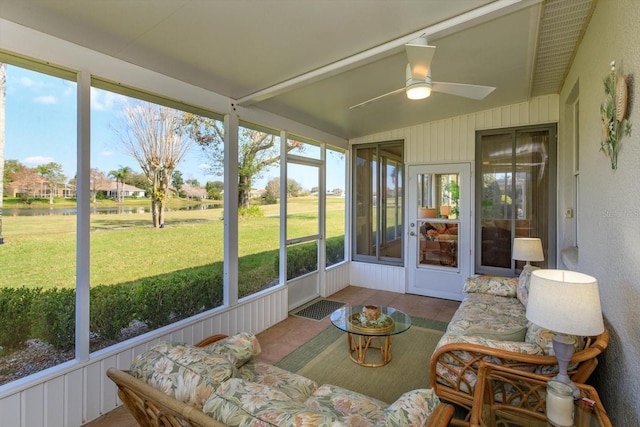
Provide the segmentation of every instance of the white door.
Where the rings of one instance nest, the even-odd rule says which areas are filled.
[[[471,262],[471,212],[470,207],[471,171],[469,163],[447,164],[408,166],[408,210],[407,267],[407,293],[457,300],[463,300],[462,284],[469,275]]]

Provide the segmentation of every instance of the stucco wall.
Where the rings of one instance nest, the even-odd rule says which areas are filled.
[[[603,79],[607,76],[613,59],[623,73],[640,78],[640,3],[636,0],[599,0],[560,95],[561,111],[577,84],[579,93],[580,176],[578,234],[578,260],[574,268],[598,278],[604,316],[611,334],[611,340],[592,379],[613,422],[617,426],[640,426],[640,404],[637,399],[640,391],[640,236],[640,86],[637,82],[630,90],[631,105],[630,118],[633,128],[631,137],[624,138],[618,160],[618,170],[612,170],[608,159],[600,152],[601,128],[599,107],[604,99]],[[570,141],[560,141],[560,188],[571,185],[572,156]],[[571,207],[572,202],[566,192],[561,192],[558,208]],[[568,239],[571,234],[560,231],[559,235]],[[564,227],[572,226],[570,221],[562,221]],[[565,241],[566,247],[573,244],[569,241]],[[561,126],[570,125],[561,121]],[[560,135],[566,135],[561,128]]]

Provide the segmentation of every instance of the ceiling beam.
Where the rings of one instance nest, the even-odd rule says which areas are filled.
[[[245,96],[237,100],[237,104],[241,106],[248,106],[271,98],[300,87],[361,66],[381,59],[388,56],[401,52],[405,44],[419,37],[427,37],[430,41],[497,18],[540,3],[544,0],[499,0],[486,5],[391,41],[311,71]]]

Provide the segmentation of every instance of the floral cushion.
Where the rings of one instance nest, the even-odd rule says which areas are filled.
[[[225,357],[238,368],[245,364],[254,357],[260,355],[261,348],[256,336],[249,333],[244,332],[223,339],[201,348],[206,352],[213,355],[221,355]]]
[[[257,427],[268,426],[307,426],[332,427],[344,424],[337,424],[332,416],[317,412],[309,408],[302,403],[291,399],[285,394],[278,390],[269,386],[248,381],[238,378],[232,378],[220,385],[216,390],[216,394],[203,404],[203,413],[229,426]]]
[[[324,385],[320,387],[306,400],[305,405],[315,411],[322,413],[340,420],[350,425],[367,426],[373,425],[375,421],[383,416],[383,410],[388,407],[388,404],[364,395],[333,385]]]
[[[464,284],[463,291],[469,293],[480,293],[508,297],[515,297],[516,293],[517,279],[514,277],[507,277],[484,275],[468,277]]]
[[[519,302],[517,298],[498,296],[480,293],[470,293],[460,305],[450,322],[447,328],[447,334],[451,333],[456,334],[465,334],[468,329],[472,327],[479,327],[486,330],[497,331],[509,331],[527,326],[527,321],[525,315],[525,307]]]
[[[420,389],[405,393],[385,410],[382,418],[375,426],[401,427],[402,426],[422,426],[426,425],[429,418],[440,402],[438,398],[431,389]]]
[[[210,355],[199,348],[166,342],[161,342],[135,358],[130,368],[130,375],[143,380],[155,388],[174,398],[190,405],[202,408],[203,404],[214,392],[219,385],[238,373],[236,367],[225,358],[218,355]]]
[[[516,295],[519,301],[526,307],[527,305],[531,274],[536,270],[540,268],[530,265],[525,265],[519,277],[518,278]]]
[[[253,360],[241,367],[238,371],[238,376],[244,380],[258,383],[266,385],[276,389],[286,394],[290,398],[296,400],[303,401],[317,389],[318,385],[316,382],[297,374],[290,372],[269,364]]]

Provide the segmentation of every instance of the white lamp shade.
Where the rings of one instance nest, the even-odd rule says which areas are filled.
[[[540,269],[532,272],[530,283],[526,314],[527,319],[537,325],[558,333],[581,336],[593,336],[598,335],[604,331],[597,280],[590,276],[577,272],[560,270]]]
[[[513,248],[512,258],[516,260],[527,261],[544,261],[544,255],[540,238],[515,238]]]

